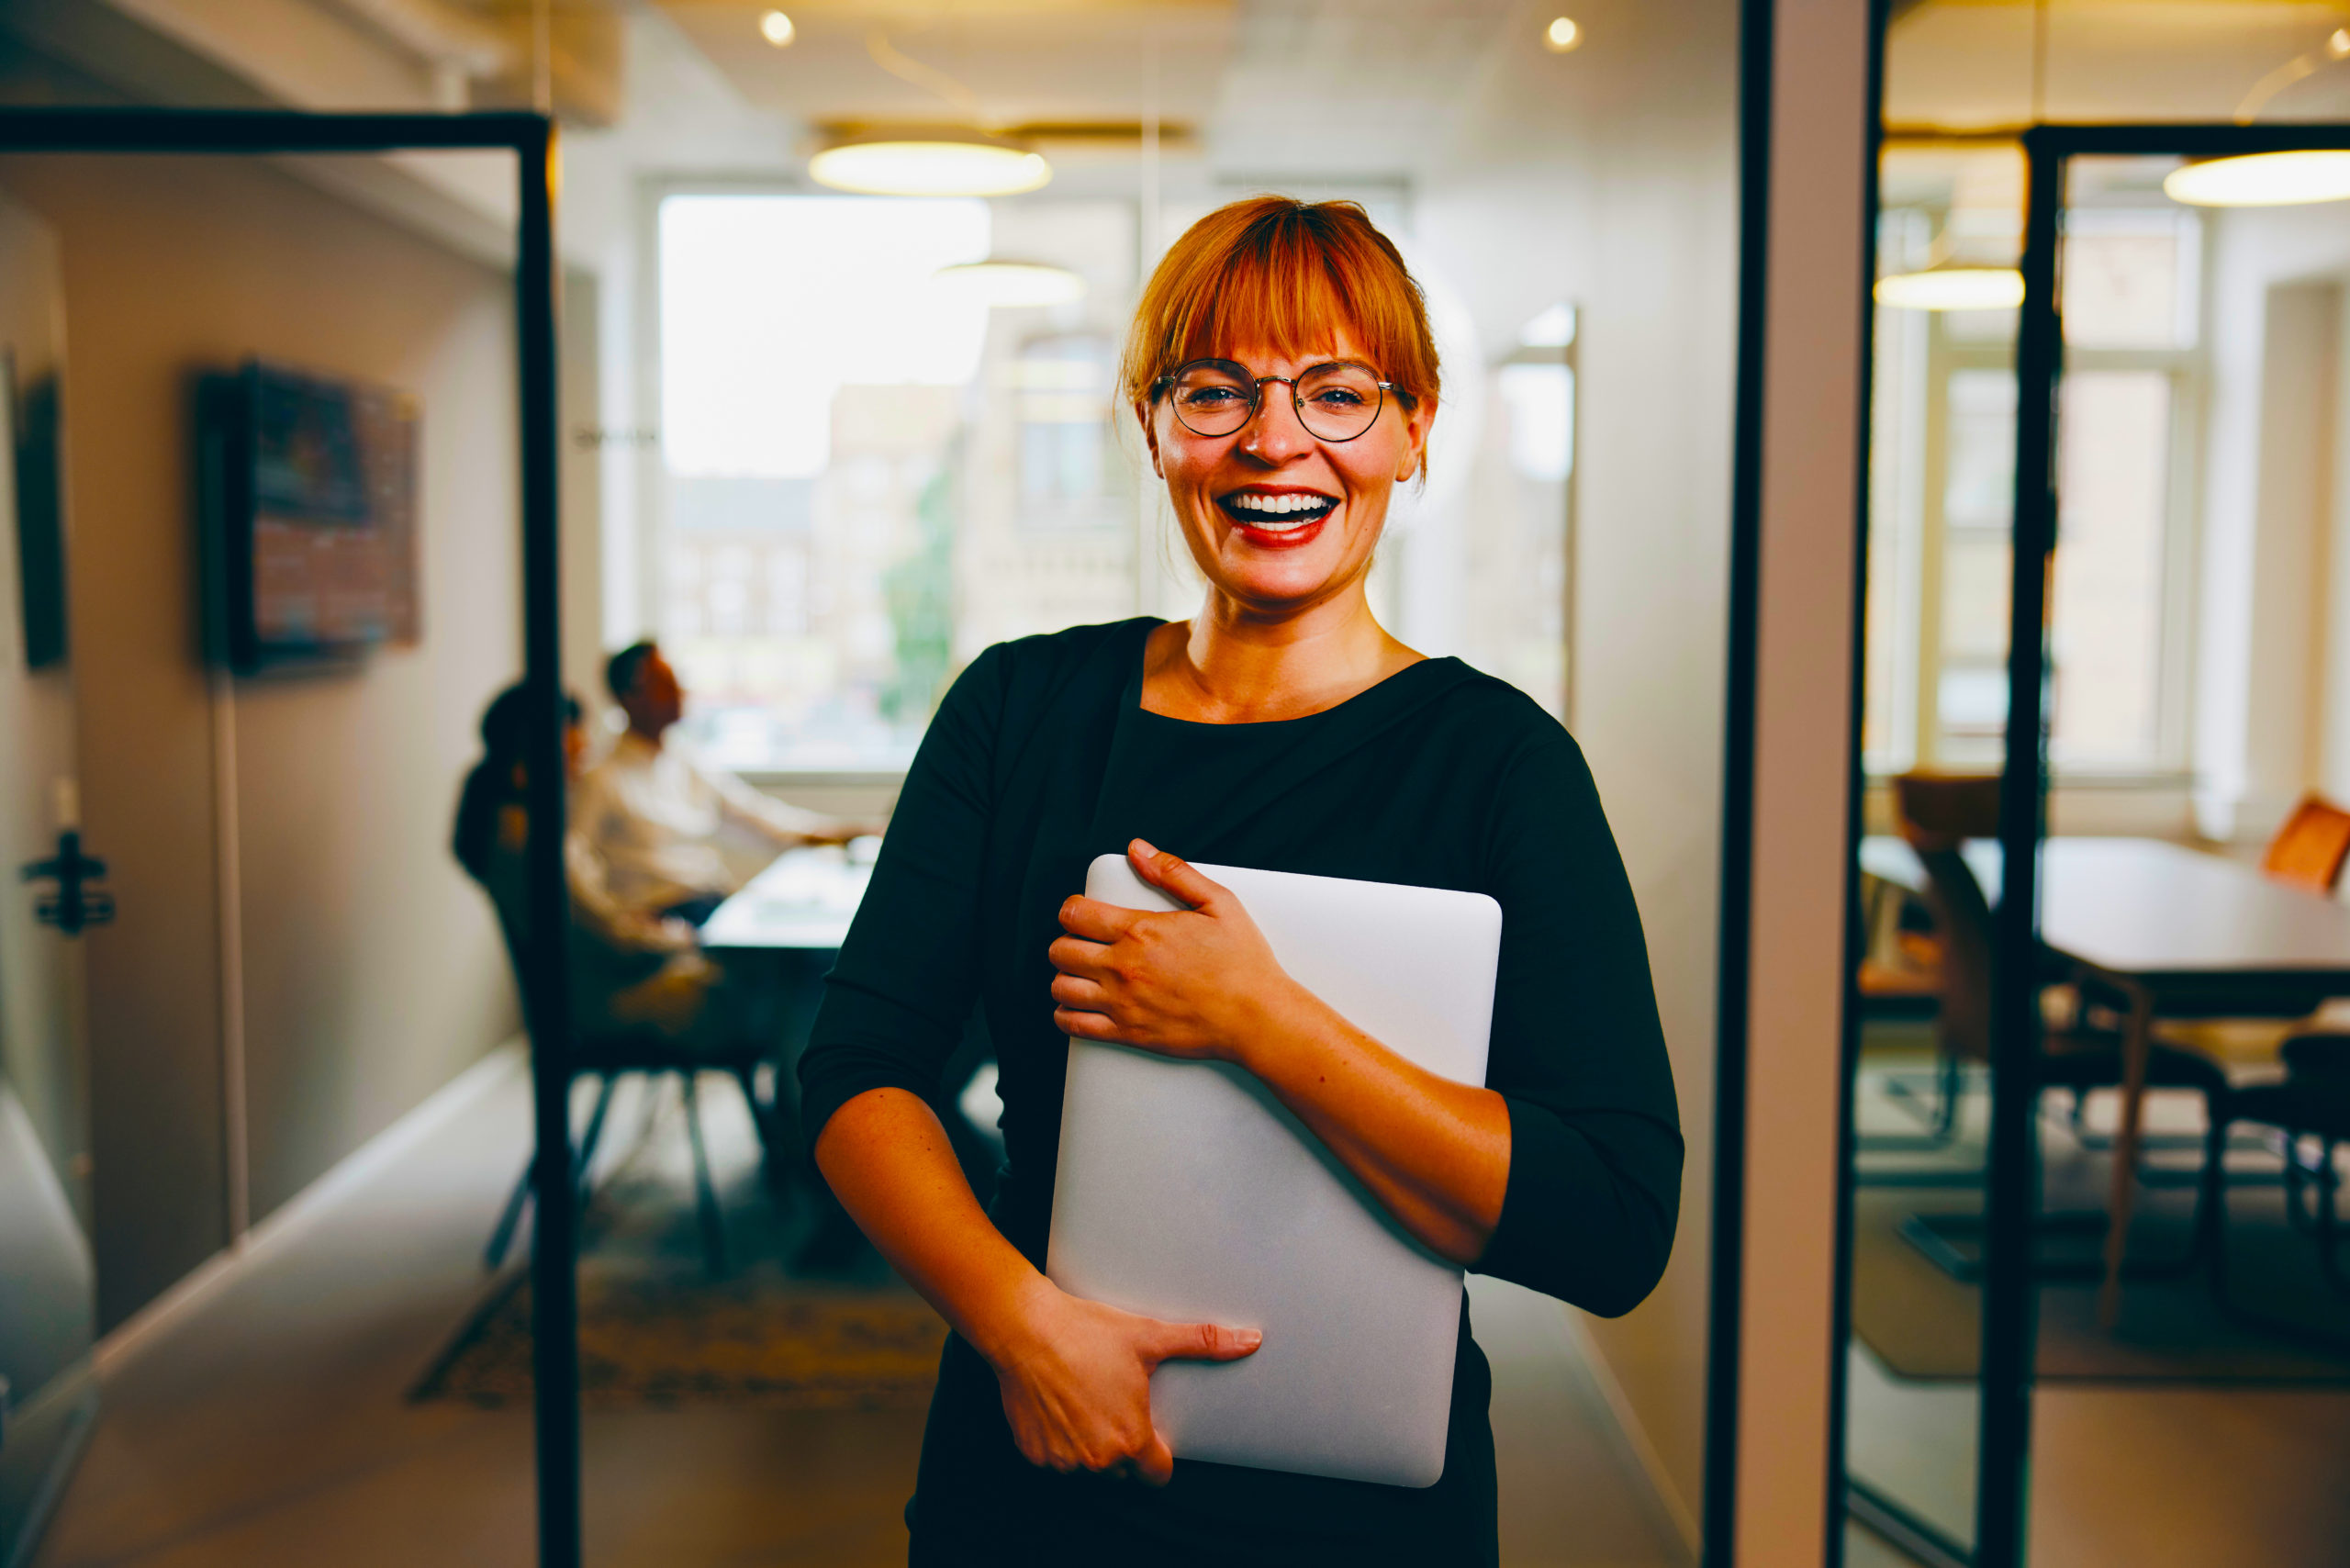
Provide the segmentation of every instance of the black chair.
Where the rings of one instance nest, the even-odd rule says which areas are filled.
[[[703,1070],[722,1070],[733,1076],[741,1087],[765,1149],[773,1149],[779,1117],[773,1090],[763,1095],[757,1084],[760,1069],[770,1065],[760,1047],[748,1036],[712,1052],[684,1053],[657,1029],[646,1026],[614,1031],[577,1032],[558,1044],[568,1083],[588,1075],[600,1080],[597,1099],[571,1164],[579,1205],[583,1210],[589,1196],[592,1164],[619,1079],[634,1072],[655,1080],[674,1074],[679,1081],[693,1164],[698,1212],[708,1270],[716,1277],[728,1272],[726,1234],[712,1182],[701,1122],[698,1081]],[[526,1163],[493,1231],[485,1254],[485,1265],[494,1271],[503,1262],[525,1206],[534,1194],[535,1161]],[[522,1002],[526,1028],[534,1051],[545,1048],[546,1036],[531,1019],[530,991],[525,976],[525,941],[493,892],[491,898]]]
[[[2312,1234],[2324,1280],[2337,1293],[2350,1299],[2350,1278],[2345,1278],[2339,1250],[2343,1234],[2337,1202],[2343,1182],[2336,1160],[2338,1147],[2350,1141],[2350,1034],[2311,1034],[2288,1039],[2280,1051],[2288,1071],[2284,1081],[2238,1088],[2219,1102],[2209,1134],[2200,1217],[2213,1296],[2224,1314],[2293,1337],[2320,1338],[2339,1346],[2350,1340],[2246,1305],[2230,1296],[2226,1246],[2227,1189],[2221,1159],[2232,1124],[2250,1121],[2276,1129],[2284,1138],[2286,1213],[2293,1225]],[[2318,1144],[2318,1158],[2308,1160],[2301,1150],[2308,1140]],[[2305,1210],[2304,1189],[2312,1195]]]
[[[1911,774],[1894,780],[1902,832],[1926,869],[1925,900],[1931,911],[1942,953],[1942,990],[1937,1021],[1938,1045],[1947,1060],[1988,1065],[1991,1058],[1990,1011],[1995,939],[1991,908],[1961,850],[1965,840],[1998,835],[1999,779],[1996,777]],[[2086,1026],[2049,1027],[2043,1030],[2036,1070],[2039,1090],[2064,1089],[2072,1093],[2076,1118],[2088,1093],[2120,1087],[2123,1078],[2121,1039],[2117,1032]],[[1900,1226],[1904,1238],[1954,1278],[1971,1281],[1979,1275],[1980,1261],[1959,1244],[1979,1240],[1982,1221],[1976,1215],[1910,1215]],[[2147,1086],[2190,1090],[2201,1094],[2213,1117],[2229,1092],[2225,1075],[2212,1061],[2198,1054],[2155,1042],[2150,1047]],[[2102,1231],[2108,1217],[2098,1213],[2042,1215],[2041,1227],[2049,1232]],[[2037,1271],[2044,1278],[2099,1278],[2102,1265],[2084,1260],[2078,1264],[2042,1261]],[[2194,1266],[2192,1241],[2183,1257],[2132,1266],[2133,1275],[2171,1275]],[[1980,1177],[1964,1171],[1950,1184]],[[2190,1237],[2202,1231],[2200,1215]]]

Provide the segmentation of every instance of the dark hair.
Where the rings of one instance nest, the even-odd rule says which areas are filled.
[[[453,834],[453,852],[462,867],[478,881],[487,877],[498,809],[514,797],[513,770],[527,748],[531,713],[525,688],[519,682],[500,692],[485,710],[479,726],[485,756],[470,771],[462,789]],[[580,722],[580,705],[566,692],[562,698],[565,724],[576,725]]]
[[[638,641],[612,655],[606,665],[606,681],[610,693],[616,700],[624,700],[635,690],[646,662],[657,654],[659,648],[654,641],[648,639]]]

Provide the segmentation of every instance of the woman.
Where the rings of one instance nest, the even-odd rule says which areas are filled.
[[[1451,659],[1424,659],[1378,626],[1363,591],[1394,485],[1420,474],[1439,382],[1420,296],[1397,253],[1354,205],[1259,198],[1215,211],[1175,244],[1147,286],[1123,362],[1123,381],[1207,593],[1195,620],[1085,627],[990,648],[957,681],[925,737],[802,1066],[805,1103],[822,1172],[871,1238],[952,1325],[909,1513],[912,1562],[1494,1562],[1497,1554],[1488,1369],[1462,1318],[1445,1474],[1423,1491],[1171,1460],[1149,1422],[1148,1373],[1163,1359],[1248,1355],[1257,1337],[1221,1326],[1161,1324],[1065,1295],[1043,1276],[1068,1034],[1238,1063],[1262,1079],[1420,1241],[1445,1257],[1608,1315],[1635,1305],[1662,1273],[1676,1215],[1681,1141],[1637,912],[1587,771],[1565,732],[1522,694]],[[1488,892],[1505,910],[1488,1088],[1437,1080],[1368,1038],[1287,980],[1237,902],[1169,851],[1226,864]],[[976,998],[998,1046],[1007,1167],[990,1211],[977,1206],[923,1099]],[[1074,896],[1094,855],[1120,850],[1188,911],[1138,915]]]
[[[573,1024],[585,1036],[647,1030],[683,1052],[736,1040],[744,1032],[718,969],[702,957],[693,929],[683,921],[645,916],[619,902],[608,890],[601,861],[575,834],[565,844],[572,917],[570,973]],[[526,692],[519,683],[499,693],[479,722],[485,755],[464,781],[453,834],[454,857],[492,899],[509,945],[525,941],[529,926],[527,775],[524,764],[529,714]],[[565,695],[565,757],[567,778],[576,783],[587,751],[578,702]]]

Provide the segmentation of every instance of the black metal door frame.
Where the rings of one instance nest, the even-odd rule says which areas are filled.
[[[227,155],[375,154],[399,151],[510,151],[519,165],[515,293],[520,421],[525,685],[530,698],[529,811],[537,823],[561,822],[565,809],[560,668],[556,281],[554,240],[558,137],[553,121],[536,114],[314,114],[292,111],[33,107],[0,109],[0,154]],[[539,1559],[542,1568],[577,1568],[581,1557],[580,1455],[573,1263],[576,1225],[567,1108],[568,1083],[559,1051],[532,1049],[537,1213],[532,1269]],[[524,958],[528,1013],[550,1040],[567,1038],[569,1026],[565,945],[550,941],[532,944]],[[536,833],[528,844],[529,907],[535,930],[561,932],[568,916],[560,833]]]
[[[2008,706],[2000,786],[2003,890],[1995,913],[1992,1090],[1988,1141],[1974,1548],[1968,1554],[1939,1538],[1920,1541],[1936,1555],[1980,1568],[2022,1568],[2029,1557],[2031,1448],[2037,1299],[2033,1277],[2033,1232],[2040,1177],[2033,1124],[2041,1021],[2037,1000],[2039,868],[2050,778],[2048,756],[2049,595],[2059,504],[2056,465],[2063,357],[2061,307],[2062,214],[2070,160],[2087,156],[2226,157],[2289,151],[2350,150],[2350,124],[2042,124],[2020,132],[2029,177],[2020,273],[2024,286],[2015,355],[2017,387]],[[1850,1294],[1850,1234],[1840,1246],[1840,1294]],[[1834,1415],[1840,1450],[1847,1412],[1840,1398]],[[1848,1109],[1843,1132],[1848,1172],[1852,1136]],[[1909,1524],[1897,1507],[1890,1524]]]
[[[2036,1299],[2032,1280],[2032,1226],[2039,1184],[2032,1122],[2040,1021],[2036,995],[2038,867],[2049,781],[2047,691],[2048,589],[2058,514],[2056,456],[2063,354],[2061,311],[2061,216],[2070,160],[2085,156],[2224,157],[2291,151],[2350,149],[2350,125],[2138,124],[2038,126],[2021,137],[2029,171],[2021,308],[2016,358],[2018,386],[2008,724],[2001,787],[2003,890],[1997,914],[1993,1092],[1989,1152],[1975,1560],[1978,1568],[2019,1568],[2026,1562],[2029,1529],[2029,1469]]]

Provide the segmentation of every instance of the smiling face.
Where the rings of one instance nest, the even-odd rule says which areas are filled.
[[[1322,441],[1303,425],[1288,382],[1266,382],[1254,417],[1231,435],[1201,436],[1178,419],[1169,395],[1137,407],[1157,472],[1163,477],[1191,554],[1213,590],[1258,618],[1285,618],[1360,588],[1380,541],[1393,486],[1417,473],[1435,407],[1427,398],[1413,404],[1390,392],[1371,428],[1348,442]],[[1321,363],[1369,359],[1343,332],[1322,352],[1286,356],[1261,348],[1227,353],[1255,376],[1295,377]]]

